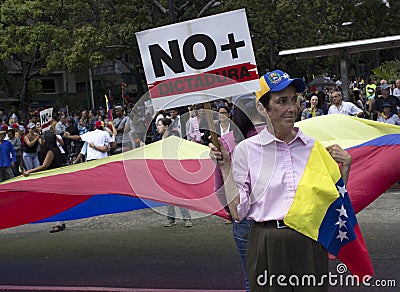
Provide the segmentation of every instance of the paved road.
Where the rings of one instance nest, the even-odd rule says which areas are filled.
[[[186,290],[195,289],[208,290],[241,290],[243,286],[243,279],[237,254],[231,234],[231,225],[225,225],[222,219],[212,216],[196,219],[192,228],[183,228],[183,221],[171,228],[163,228],[164,216],[151,210],[142,210],[127,213],[103,216],[69,222],[65,231],[53,234],[47,233],[52,224],[43,224],[27,225],[0,231],[0,289],[12,291],[11,286],[31,286],[104,287]],[[399,252],[400,240],[400,190],[390,190],[359,214],[358,218],[377,274],[373,280],[396,280],[397,290],[400,284]],[[396,291],[396,288],[369,288],[331,287],[330,291]],[[336,261],[330,261],[330,271],[336,275]],[[28,287],[19,290],[29,290]]]

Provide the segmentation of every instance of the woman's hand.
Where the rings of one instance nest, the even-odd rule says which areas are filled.
[[[219,149],[214,145],[211,143],[209,143],[210,152],[210,156],[213,160],[217,162],[221,169],[226,167],[230,169],[231,163],[229,154],[221,140],[221,138],[218,138],[219,148],[221,149]]]
[[[327,147],[326,148],[326,149],[330,154],[334,160],[338,163],[342,163],[344,165],[350,166],[352,162],[352,158],[350,154],[339,146],[338,144],[334,144]]]

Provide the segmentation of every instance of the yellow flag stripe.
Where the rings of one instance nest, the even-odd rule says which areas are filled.
[[[349,116],[345,115],[335,114],[333,115],[326,115],[304,120],[295,124],[306,134],[320,141],[324,145],[326,146],[334,144],[338,144],[344,149],[359,145],[373,139],[390,134],[400,134],[400,127],[396,125],[391,125],[380,122],[373,121]]]

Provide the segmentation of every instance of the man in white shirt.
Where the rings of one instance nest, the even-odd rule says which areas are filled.
[[[86,157],[86,161],[104,158],[108,157],[108,152],[110,143],[115,142],[114,137],[109,135],[108,133],[103,130],[103,125],[101,121],[96,121],[95,126],[96,130],[88,132],[81,135],[70,135],[67,131],[63,136],[70,139],[77,140],[82,139],[83,141],[88,142]]]
[[[181,123],[177,108],[171,108],[169,114],[171,116],[169,116],[172,122],[171,126],[170,126],[172,130],[176,136],[182,137],[181,132]]]
[[[341,92],[339,91],[333,91],[330,96],[332,105],[330,107],[328,111],[328,114],[343,114],[353,116],[362,117],[364,116],[364,112],[354,104],[350,102],[347,102],[343,101],[343,97]]]

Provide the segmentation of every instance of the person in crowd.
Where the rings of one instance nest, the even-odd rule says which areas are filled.
[[[368,118],[374,120],[376,120],[376,115],[373,110],[374,105],[375,101],[376,94],[374,89],[373,88],[369,88],[367,91],[367,92],[369,95],[370,96],[366,97],[366,101],[365,110]]]
[[[322,91],[318,91],[316,95],[317,95],[318,99],[318,108],[322,109],[324,115],[326,115],[328,111],[327,96],[327,95],[323,89]]]
[[[379,112],[377,120],[379,122],[381,122],[396,125],[400,125],[400,120],[398,115],[391,112],[392,104],[388,102],[384,102],[382,105],[382,110]]]
[[[97,114],[98,116],[98,112],[94,109],[91,109],[89,112],[88,120],[89,124],[89,131],[92,131],[95,127],[95,123],[98,119]]]
[[[133,140],[134,143],[133,148],[137,148],[141,146],[145,141],[147,131],[144,114],[141,108],[136,108],[136,109],[132,111],[131,120],[131,124],[134,129]]]
[[[1,121],[7,121],[7,116],[5,115],[3,110],[0,110],[0,117]]]
[[[124,110],[122,106],[115,106],[114,109],[115,117],[113,121],[113,124],[117,132],[116,141],[116,148],[111,152],[114,154],[122,153],[123,141],[124,132],[126,128],[129,123],[129,118],[124,114]]]
[[[4,140],[5,137],[7,132],[2,130],[0,132],[0,182],[10,179],[14,177],[13,168],[16,161],[16,152],[10,141]]]
[[[303,80],[299,78],[291,79],[289,75],[279,70],[275,70],[266,74],[260,78],[260,91],[256,93],[259,108],[261,113],[270,119],[271,127],[267,127],[258,134],[239,143],[235,148],[232,159],[232,167],[225,146],[220,142],[221,156],[217,160],[225,180],[225,192],[233,193],[231,213],[234,219],[238,220],[245,218],[254,220],[248,236],[246,260],[246,266],[249,279],[250,291],[278,291],[277,283],[261,287],[257,279],[267,271],[269,275],[313,275],[318,279],[328,273],[328,259],[326,251],[319,243],[285,225],[283,221],[292,203],[298,185],[316,140],[302,133],[294,124],[297,114],[297,92],[303,92],[306,86]],[[340,171],[344,182],[347,183],[351,162],[351,156],[337,145],[331,145],[326,149],[335,161],[342,164]],[[305,287],[310,291],[328,291],[326,283],[321,287]],[[290,291],[295,287],[284,287]],[[229,175],[232,168],[233,177]]]
[[[11,129],[14,129],[15,133],[15,136],[20,139],[21,142],[21,137],[19,129],[19,125],[18,123],[14,123],[12,124],[11,125]]]
[[[23,159],[26,170],[29,170],[36,167],[40,166],[38,155],[38,147],[40,136],[36,131],[36,126],[34,123],[30,123],[29,125],[28,123],[28,132],[29,133],[24,136],[23,155]]]
[[[201,133],[200,128],[200,124],[201,124],[204,117],[204,110],[201,105],[196,105],[193,110],[188,121],[188,125],[189,125],[187,133],[188,133],[188,140],[198,143],[202,143],[202,139],[203,133]]]
[[[28,176],[32,173],[39,172],[44,170],[48,170],[60,167],[63,165],[61,156],[61,152],[57,144],[57,138],[55,134],[49,131],[44,134],[43,150],[45,157],[43,163],[39,166],[32,169],[23,171],[23,176]],[[65,230],[66,226],[64,222],[57,222],[49,232],[53,233]]]
[[[360,90],[357,88],[353,88],[353,89],[349,94],[349,101],[355,104],[356,106],[364,111],[364,103],[362,97],[360,95]]]
[[[400,101],[400,79],[397,79],[395,82],[395,89],[394,87],[392,95],[396,96]]]
[[[160,110],[160,111],[154,113],[154,115],[150,124],[151,129],[153,137],[153,142],[155,142],[161,140],[162,136],[158,134],[157,129],[157,125],[159,120],[166,117],[165,111],[164,110]],[[135,130],[133,126],[133,122],[131,117],[130,122],[130,133],[129,131],[130,138],[133,142],[135,138]]]
[[[398,109],[396,108],[400,107],[400,100],[396,97],[392,95],[390,95],[390,85],[384,83],[381,87],[381,93],[382,95],[375,98],[375,101],[373,107],[374,112],[378,115],[382,109],[382,106],[384,102],[389,103],[392,105],[390,111],[393,115],[398,115]]]
[[[65,120],[65,115],[63,114],[62,113],[59,117],[58,121],[55,127],[56,133],[54,134],[60,135],[62,136],[66,130],[67,128],[67,126]]]
[[[171,123],[170,127],[175,135],[179,137],[182,137],[182,132],[180,116],[177,108],[173,108],[169,110],[169,118],[170,118],[172,123]]]
[[[108,157],[108,153],[109,149],[111,143],[116,140],[103,130],[104,124],[100,121],[95,121],[95,130],[86,133],[82,135],[71,135],[67,132],[64,133],[64,137],[69,139],[76,140],[82,139],[82,141],[87,142],[87,146],[86,161],[104,158]]]
[[[301,120],[306,120],[304,119],[312,118],[318,116],[320,116],[324,114],[321,108],[318,107],[318,101],[319,103],[318,97],[317,95],[313,95],[310,100],[310,107],[307,108],[303,110],[301,118]]]
[[[1,125],[0,130],[6,132],[6,134],[9,128],[7,124],[5,123]],[[8,136],[6,136],[5,135],[4,140],[8,140]]]
[[[371,91],[369,91],[369,89],[373,89],[372,93],[373,92],[374,94],[376,91],[377,87],[373,79],[371,78],[367,80],[367,85],[365,86],[366,94],[366,98],[368,99],[370,97],[371,93]]]
[[[218,107],[217,111],[219,115],[218,116],[218,120],[215,124],[215,130],[218,136],[220,137],[228,133],[233,130],[233,123],[231,119],[231,109],[225,105],[223,105]]]
[[[176,135],[176,132],[172,131],[173,130],[169,128],[172,122],[171,119],[167,118],[162,118],[158,121],[157,126],[157,131],[162,138],[160,139],[164,139],[170,136],[175,135]],[[168,205],[167,208],[167,221],[164,225],[164,227],[172,227],[172,226],[176,225],[176,215],[175,206]],[[179,207],[182,217],[184,221],[184,226],[187,228],[192,227],[191,214],[190,216],[189,210],[185,209],[186,208]]]
[[[7,131],[8,139],[8,140],[12,145],[16,153],[16,160],[14,163],[12,168],[13,170],[14,177],[20,175],[20,166],[22,158],[22,145],[21,141],[15,134],[15,129],[10,129]]]
[[[331,92],[331,102],[333,104],[329,107],[328,114],[342,114],[360,117],[364,117],[364,113],[363,110],[362,110],[352,103],[343,101],[342,91],[335,90]]]

